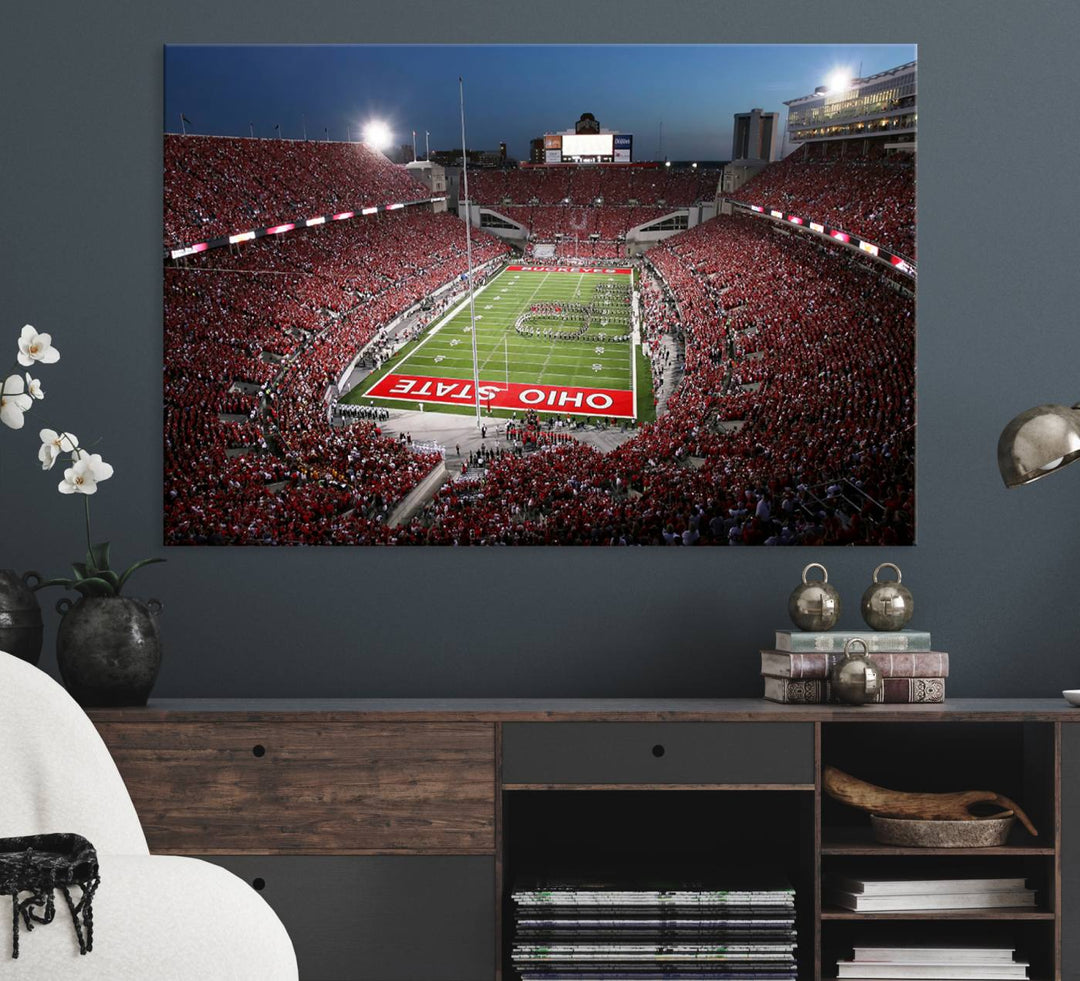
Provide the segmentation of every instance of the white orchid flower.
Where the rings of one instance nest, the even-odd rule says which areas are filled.
[[[38,333],[34,327],[28,324],[23,327],[18,343],[19,351],[17,358],[20,365],[28,367],[37,362],[49,364],[58,361],[60,357],[59,351],[51,345],[51,335],[44,333]]]
[[[42,470],[50,470],[61,453],[74,453],[78,447],[78,439],[73,433],[59,433],[47,428],[41,430],[39,434],[42,443],[38,453],[38,457],[42,464]]]
[[[39,400],[44,399],[44,393],[39,379],[34,379],[28,371],[25,375],[26,385],[26,392],[34,399]]]
[[[96,493],[98,483],[113,476],[113,467],[102,460],[101,454],[91,454],[84,450],[75,450],[77,457],[72,467],[64,471],[64,478],[58,485],[59,492],[63,494],[79,493],[89,495]]]
[[[7,377],[0,389],[0,421],[11,428],[16,429],[22,428],[24,424],[24,413],[29,410],[32,404],[32,396],[25,393],[25,381],[19,374],[12,374]]]

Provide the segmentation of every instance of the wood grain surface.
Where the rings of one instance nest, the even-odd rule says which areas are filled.
[[[953,699],[941,704],[847,706],[837,705],[786,705],[759,699],[636,699],[598,698],[560,699],[191,699],[152,699],[146,707],[90,709],[88,714],[96,722],[159,721],[197,721],[209,714],[219,721],[350,722],[362,717],[370,721],[395,722],[655,721],[909,722],[1018,721],[1080,723],[1080,711],[1059,697],[1039,699]]]
[[[418,724],[229,723],[206,719],[178,724],[146,723],[98,723],[98,727],[124,778],[153,852],[185,854],[493,854],[495,846],[495,766],[494,727],[489,724],[422,723]]]

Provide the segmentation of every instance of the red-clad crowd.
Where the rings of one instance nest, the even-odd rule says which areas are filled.
[[[467,268],[462,222],[452,215],[411,208],[203,253],[165,271],[165,539],[172,544],[267,544],[384,541],[388,513],[438,462],[439,456],[415,452],[364,422],[337,429],[327,423],[324,395],[358,353],[390,321],[446,283],[458,281]],[[505,244],[481,232],[473,240],[474,263],[480,264],[507,252]]]
[[[326,394],[362,348],[387,344],[386,324],[467,270],[462,222],[452,215],[406,209],[261,239],[234,249],[210,250],[165,269],[165,529],[169,544],[438,543],[438,544],[908,544],[914,540],[914,301],[902,281],[869,260],[753,218],[724,215],[654,246],[647,254],[641,300],[643,340],[653,357],[670,359],[676,349],[684,368],[664,413],[605,455],[558,431],[556,440],[534,416],[509,432],[518,437],[517,452],[486,453],[484,479],[450,483],[404,528],[388,529],[386,518],[440,459],[382,434],[367,420],[333,428],[327,420]],[[175,230],[212,228],[305,202],[319,204],[314,214],[359,204],[352,197],[412,177],[361,146],[171,137],[166,139],[167,238],[171,187]],[[589,242],[587,228],[607,236],[676,191],[690,201],[704,174],[592,167],[497,172],[490,192],[518,203],[501,211],[585,223],[577,247],[564,237],[558,254],[616,245]],[[866,223],[904,212],[902,178],[884,205],[867,192],[869,169],[909,166],[891,159],[786,161],[780,167],[819,168],[776,187],[806,203],[841,208],[823,180],[848,182]],[[473,258],[478,265],[510,251],[483,231],[473,237]],[[343,178],[329,153],[363,157]]]
[[[908,154],[856,156],[848,151],[844,157],[818,155],[808,143],[779,162],[768,166],[731,195],[744,203],[781,210],[853,233],[909,258],[916,259],[915,172],[914,158]]]
[[[914,301],[884,273],[839,250],[797,236],[780,234],[759,220],[735,216],[712,220],[651,250],[648,257],[664,283],[659,297],[650,288],[645,306],[647,337],[676,332],[685,346],[685,376],[659,420],[606,456],[577,443],[494,460],[482,485],[450,486],[394,540],[405,543],[722,544],[735,545],[910,544],[914,534]]]
[[[403,166],[392,164],[385,156],[363,143],[339,143],[166,134],[164,138],[164,245],[172,249],[230,234],[373,206],[428,199],[432,193]]]
[[[561,166],[469,171],[469,198],[476,203],[488,205],[559,205],[628,207],[636,205],[649,206],[687,207],[697,202],[715,198],[721,171],[709,168],[673,168],[659,165],[643,167],[622,165],[559,165]]]

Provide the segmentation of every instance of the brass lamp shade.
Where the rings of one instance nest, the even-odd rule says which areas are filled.
[[[1002,478],[1007,487],[1016,487],[1033,481],[1062,468],[1080,457],[1080,405],[1071,408],[1060,405],[1041,405],[1028,410],[1015,417],[1002,431],[998,445],[998,463]]]

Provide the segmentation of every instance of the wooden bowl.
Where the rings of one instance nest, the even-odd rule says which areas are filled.
[[[1004,845],[1016,820],[1012,811],[998,816],[968,820],[943,820],[903,819],[871,815],[871,823],[875,841],[885,844],[914,847],[937,848],[984,848]]]

